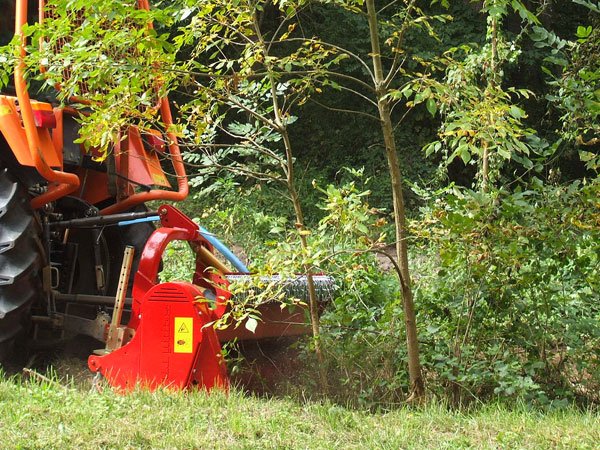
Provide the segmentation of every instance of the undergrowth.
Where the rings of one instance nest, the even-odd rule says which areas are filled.
[[[600,370],[597,355],[600,350],[600,312],[597,301],[600,290],[600,220],[598,205],[599,185],[596,180],[554,186],[535,179],[531,182],[485,194],[454,187],[436,193],[416,190],[426,205],[412,222],[411,251],[421,354],[429,396],[460,407],[491,401],[521,399],[541,408],[559,408],[575,403],[582,407],[599,403]],[[365,182],[355,170],[355,180],[340,186],[320,187],[322,217],[311,229],[311,263],[316,271],[334,275],[338,289],[321,316],[323,350],[331,383],[330,398],[337,403],[372,409],[398,407],[408,396],[404,323],[396,273],[382,269],[382,260],[373,251],[389,251],[385,243],[386,212],[371,208]],[[262,194],[255,191],[244,192],[233,186],[233,191],[208,208],[212,213],[198,215],[228,243],[246,243],[251,266],[256,270],[284,268],[292,274],[296,251],[288,236],[295,230],[285,216],[255,210],[254,200]],[[299,390],[318,391],[310,375],[315,368],[309,339],[302,354],[308,369]]]
[[[116,394],[107,388],[101,392],[90,392],[63,384],[57,379],[24,381],[0,376],[0,447],[9,449],[114,448],[124,449],[143,448],[266,448],[355,449],[484,448],[595,448],[600,436],[600,416],[570,408],[543,414],[519,402],[510,407],[492,403],[469,411],[453,411],[439,403],[434,402],[423,408],[400,408],[388,413],[371,413],[343,407],[327,402],[302,401],[248,396],[233,388],[228,394],[217,391],[208,394],[204,392],[138,391],[126,396]]]

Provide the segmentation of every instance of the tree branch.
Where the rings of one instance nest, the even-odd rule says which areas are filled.
[[[310,97],[310,101],[328,110],[338,112],[354,114],[361,115],[369,118],[378,122],[380,121],[379,117],[370,114],[362,111],[355,110],[351,110],[331,107],[317,101]]]
[[[291,38],[286,41],[294,42],[292,41],[301,41],[306,42],[317,43],[321,45],[328,46],[341,52],[347,54],[353,58],[361,64],[365,69],[371,78],[374,79],[374,74],[369,66],[361,57],[354,53],[340,46],[334,44],[321,41],[316,39],[295,38]]]
[[[410,25],[409,19],[412,11],[415,7],[416,0],[411,0],[405,11],[405,16],[404,21],[398,35],[396,42],[396,48],[399,48],[403,44],[404,36]],[[393,61],[387,76],[385,78],[384,83],[387,87],[396,75],[396,71],[399,58],[400,52],[396,51],[394,55]]]

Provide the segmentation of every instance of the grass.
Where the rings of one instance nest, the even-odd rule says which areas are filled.
[[[0,449],[118,448],[245,449],[330,449],[511,448],[526,449],[567,448],[596,449],[600,440],[600,415],[572,409],[543,413],[520,406],[510,409],[504,406],[490,405],[473,412],[451,412],[438,405],[417,409],[400,409],[389,413],[375,414],[347,409],[327,403],[306,402],[302,404],[287,399],[267,399],[247,396],[233,389],[228,396],[218,391],[210,395],[202,392],[181,393],[164,391],[152,393],[142,391],[126,396],[117,395],[109,390],[90,393],[80,388],[63,386],[53,381],[26,381],[2,378],[0,382]]]

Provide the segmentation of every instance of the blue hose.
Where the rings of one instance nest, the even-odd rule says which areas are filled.
[[[203,237],[221,253],[236,269],[240,273],[249,273],[248,269],[240,259],[226,246],[211,233],[209,232],[201,226],[199,226],[199,230]],[[125,226],[140,223],[160,220],[159,216],[148,217],[139,219],[129,220],[118,222],[117,226]]]
[[[160,220],[160,216],[152,216],[148,217],[137,219],[121,221],[116,224],[119,226],[126,226],[135,224],[139,223],[156,221]]]
[[[199,230],[203,237],[217,249],[236,269],[240,273],[249,273],[248,269],[240,259],[226,246],[212,234],[205,229],[201,226],[199,226]]]

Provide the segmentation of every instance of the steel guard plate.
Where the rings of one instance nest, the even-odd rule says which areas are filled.
[[[141,302],[138,320],[131,321],[137,325],[134,336],[129,343],[107,355],[101,356],[89,356],[88,365],[93,372],[101,372],[111,385],[128,392],[138,385],[144,388],[170,387],[180,389],[196,386],[207,389],[215,387],[227,388],[228,380],[219,342],[215,331],[211,324],[216,318],[207,303],[203,302],[203,298],[200,288],[190,283],[175,282],[156,285],[148,291]]]

